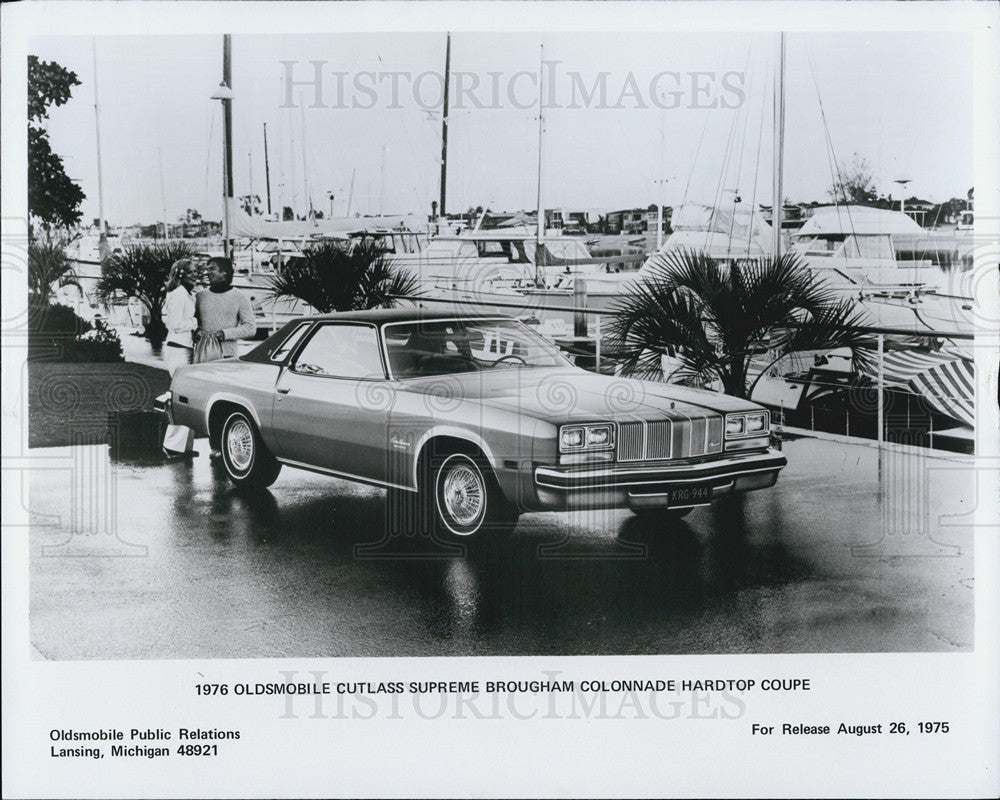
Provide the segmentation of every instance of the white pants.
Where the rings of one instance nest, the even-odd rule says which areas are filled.
[[[167,425],[166,431],[163,443],[163,449],[172,453],[185,453],[193,449],[194,431],[186,426],[174,425]],[[191,364],[193,349],[165,344],[163,348],[163,358],[169,373],[172,377],[178,368]]]
[[[165,344],[162,350],[163,358],[167,369],[172,378],[176,370],[181,367],[192,364],[192,357],[193,349],[187,347]]]

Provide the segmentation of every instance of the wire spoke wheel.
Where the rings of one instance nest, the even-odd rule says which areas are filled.
[[[229,426],[226,437],[225,445],[229,459],[236,471],[242,472],[248,469],[253,460],[254,448],[254,434],[245,420],[239,419]]]
[[[238,486],[266,487],[271,485],[276,479],[281,469],[281,465],[269,451],[249,414],[242,410],[236,410],[229,415],[222,427],[219,441],[222,454],[222,459],[226,472],[233,483]]]
[[[437,517],[447,535],[467,537],[477,534],[483,527],[487,519],[489,509],[498,499],[490,494],[490,489],[483,471],[475,459],[464,453],[453,453],[444,458],[435,471],[432,490]]]
[[[445,507],[450,515],[461,525],[469,525],[481,514],[485,503],[485,490],[481,474],[465,465],[459,465],[449,471],[445,477],[443,489]]]

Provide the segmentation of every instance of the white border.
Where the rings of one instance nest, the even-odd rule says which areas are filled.
[[[986,406],[997,396],[996,338],[979,346],[979,526],[975,541],[976,644],[974,653],[932,655],[567,658],[391,659],[373,663],[362,659],[47,663],[30,660],[27,620],[27,542],[17,527],[3,530],[3,735],[5,796],[157,796],[503,795],[990,796],[999,794],[1000,714],[998,639],[1000,540],[997,533],[996,413]],[[5,222],[25,215],[25,59],[29,35],[303,32],[317,30],[590,30],[843,30],[975,31],[977,227],[1000,220],[997,147],[1000,92],[996,6],[983,3],[686,3],[306,4],[30,2],[3,6],[3,178],[2,215]],[[252,683],[283,669],[331,669],[331,663],[344,678],[394,680],[484,677],[532,678],[547,668],[580,679],[628,674],[810,675],[822,689],[794,703],[787,695],[763,700],[754,709],[759,716],[809,719],[837,708],[866,717],[951,718],[957,724],[952,736],[907,746],[897,741],[821,745],[805,740],[764,742],[724,724],[649,720],[593,722],[544,720],[444,721],[436,727],[411,719],[385,724],[327,720],[278,721],[252,703],[193,704],[185,693],[198,673]],[[159,723],[244,728],[244,757],[179,771],[175,760],[93,771],[84,762],[56,770],[46,757],[45,733],[55,713],[64,727],[145,726]],[[20,456],[26,398],[19,396],[20,362],[4,351],[3,456],[8,465]],[[4,306],[24,291],[23,275],[8,259],[12,224],[4,225]],[[22,503],[4,481],[4,522],[15,520]],[[997,299],[995,271],[979,283],[987,302]]]

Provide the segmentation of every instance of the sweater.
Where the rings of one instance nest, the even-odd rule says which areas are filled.
[[[224,357],[237,355],[236,340],[250,338],[255,334],[256,330],[254,311],[248,298],[239,290],[231,288],[225,292],[217,293],[207,289],[198,293],[196,297],[196,313],[201,332],[211,334],[221,330],[224,335],[222,350]]]

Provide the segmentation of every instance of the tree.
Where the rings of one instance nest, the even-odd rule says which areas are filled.
[[[271,292],[276,297],[297,297],[308,303],[321,313],[367,309],[393,306],[397,298],[417,298],[420,294],[418,280],[407,271],[399,269],[388,256],[383,243],[373,238],[364,238],[351,247],[327,241],[312,245],[304,249],[302,258],[290,260],[276,276],[271,278]]]
[[[179,259],[190,257],[196,252],[185,242],[172,242],[168,244],[142,245],[129,245],[122,252],[112,254],[102,263],[101,276],[96,287],[97,295],[106,302],[113,300],[117,294],[139,300],[149,312],[149,321],[143,334],[155,345],[162,344],[166,335],[166,328],[162,320],[162,306],[166,297],[166,286],[171,266]]]
[[[754,386],[748,380],[749,361],[754,354],[766,353],[771,367],[791,352],[851,347],[857,366],[869,365],[871,341],[853,329],[862,324],[861,312],[855,312],[853,299],[838,300],[820,279],[816,278],[797,255],[789,254],[744,265],[723,266],[706,254],[682,250],[669,253],[617,305],[611,327],[612,342],[624,352],[624,373],[653,379],[662,376],[662,356],[671,355],[681,364],[671,376],[681,382],[704,385],[719,379],[727,394],[748,398]]]
[[[65,242],[59,239],[54,240],[36,241],[28,242],[28,283],[29,305],[44,309],[51,301],[56,288],[71,285],[78,285],[72,263],[65,251]]]
[[[282,213],[282,221],[291,221],[295,220],[294,212],[292,208],[288,206],[284,206]]]
[[[75,73],[64,68],[54,62],[42,62],[35,56],[28,56],[28,197],[29,215],[39,221],[43,226],[70,227],[78,223],[82,215],[80,207],[85,195],[80,186],[66,175],[62,158],[52,150],[47,131],[42,124],[48,117],[50,107],[63,105],[70,99],[72,88],[81,84]]]
[[[250,216],[259,216],[262,212],[260,207],[261,199],[259,195],[254,194],[252,195],[248,194],[240,197],[239,202],[242,209]]]
[[[838,176],[828,193],[834,202],[861,205],[871,205],[877,198],[877,192],[873,174],[868,160],[858,153],[854,153],[850,165],[841,164],[838,169]]]

